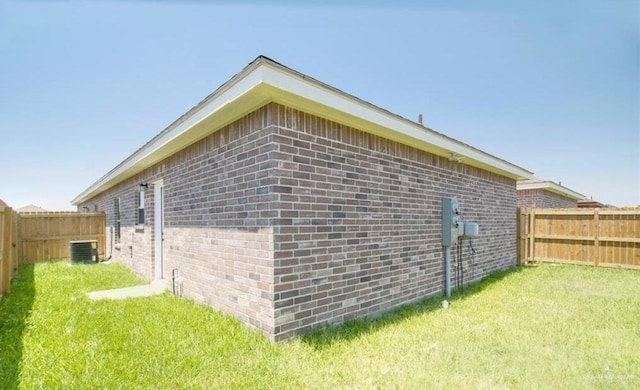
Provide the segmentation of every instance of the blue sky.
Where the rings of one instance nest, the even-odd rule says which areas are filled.
[[[414,121],[421,112],[427,126],[504,159],[600,201],[620,206],[640,204],[640,10],[638,1],[464,1],[398,2],[334,1],[305,3],[281,1],[265,3],[257,1],[0,1],[0,198],[15,208],[32,203],[48,209],[70,209],[72,199],[260,54]]]

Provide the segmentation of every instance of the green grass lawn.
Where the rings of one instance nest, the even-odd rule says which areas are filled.
[[[439,297],[399,309],[377,320],[354,321],[342,326],[328,328],[275,345],[233,319],[185,299],[165,295],[121,301],[88,301],[85,292],[142,283],[120,265],[68,266],[65,262],[22,266],[9,297],[0,303],[0,388],[238,388],[355,388],[360,389],[383,388],[417,389],[432,388],[640,388],[640,271],[545,265],[499,273],[457,295],[448,309],[441,309]]]

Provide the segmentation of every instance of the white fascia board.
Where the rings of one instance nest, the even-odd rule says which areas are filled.
[[[269,98],[257,92],[251,96],[250,92],[261,84],[261,70],[249,67],[243,75],[238,75],[236,80],[230,80],[229,85],[225,85],[219,93],[206,100],[186,114],[131,155],[117,166],[72,200],[72,205],[77,205],[97,194],[128,178],[202,138],[212,131],[212,127],[202,126],[200,131],[193,131],[201,124],[216,114],[226,111],[221,117],[216,117],[217,129],[231,122],[244,114],[245,109],[255,109],[266,102]],[[239,100],[243,97],[254,99],[246,99],[241,104]]]
[[[558,184],[554,182],[548,181],[540,181],[542,182],[522,183],[517,183],[517,190],[526,190],[541,189],[549,191],[566,197],[578,200],[586,198],[585,196]]]
[[[136,164],[145,159],[155,151],[165,146],[197,125],[205,119],[219,111],[220,109],[234,101],[237,97],[244,94],[260,81],[256,79],[255,74],[248,75],[253,77],[246,77],[216,98],[208,102],[191,115],[186,118],[179,124],[162,135],[158,138],[153,140],[133,155],[126,161],[127,163],[123,168]]]
[[[320,83],[301,76],[291,75],[291,71],[269,63],[263,74],[263,82],[276,88],[281,89],[293,95],[332,109],[338,112],[347,114],[361,122],[366,122],[376,127],[386,129],[385,133],[388,139],[391,133],[397,133],[404,139],[414,140],[421,144],[430,146],[428,151],[445,156],[453,154],[463,158],[463,163],[478,166],[491,171],[497,171],[508,176],[519,179],[532,177],[532,173],[522,168],[431,130],[421,125],[395,115],[384,110]],[[360,130],[368,131],[368,128],[359,127]]]
[[[233,77],[211,95],[185,114],[71,201],[73,205],[77,205],[145,169],[229,123],[271,101],[278,102],[338,121],[347,125],[426,150],[437,155],[462,157],[464,163],[517,179],[533,177],[531,172],[377,107],[267,59],[259,58]]]

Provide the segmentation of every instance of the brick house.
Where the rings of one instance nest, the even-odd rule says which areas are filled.
[[[537,178],[517,181],[517,193],[518,199],[517,203],[518,207],[527,208],[574,208],[578,207],[578,201],[585,196],[557,183]]]
[[[479,222],[481,235],[474,241],[475,256],[466,256],[463,271],[465,282],[477,281],[493,271],[516,264],[516,180],[531,177],[531,172],[361,100],[261,56],[75,198],[72,204],[107,213],[107,254],[146,280],[164,280],[170,289],[176,285],[172,276],[179,275],[182,295],[231,314],[273,340],[281,340],[316,327],[380,312],[443,291],[443,249],[441,243],[441,197],[457,196],[464,219]]]

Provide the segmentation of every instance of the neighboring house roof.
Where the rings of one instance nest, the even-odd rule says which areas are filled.
[[[531,172],[501,159],[376,106],[280,64],[264,56],[259,56],[241,71],[109,172],[76,197],[71,203],[77,205],[106,190],[120,182],[140,172],[165,158],[270,102],[275,102],[361,130],[455,160],[515,179],[526,179],[532,176]]]
[[[24,206],[17,209],[15,210],[19,213],[32,212],[45,212],[49,210],[47,210],[38,206],[31,204]]]
[[[517,191],[523,190],[542,189],[573,199],[577,200],[585,198],[585,196],[568,188],[561,185],[561,184],[546,180],[538,178],[531,178],[533,179],[521,180],[517,182]]]
[[[591,208],[606,208],[611,206],[607,205],[592,199],[584,198],[586,199],[579,199],[577,203],[578,207]]]

